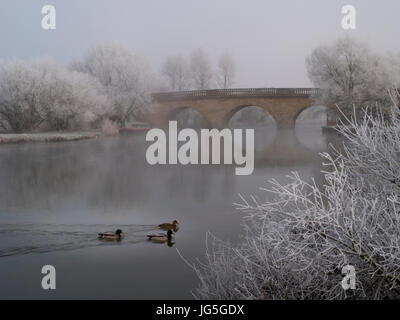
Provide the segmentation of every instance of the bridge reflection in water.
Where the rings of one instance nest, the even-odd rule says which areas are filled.
[[[319,153],[328,150],[329,144],[334,143],[336,133],[324,133],[317,127],[303,127],[295,129],[281,129],[271,126],[267,127],[258,127],[254,129],[254,160],[255,168],[261,168],[278,166],[283,167],[289,167],[295,165],[302,165],[311,162],[321,162],[322,159]],[[224,139],[221,137],[220,150],[221,159],[220,162],[224,166]],[[243,136],[242,154],[246,154],[245,136]],[[212,164],[212,156],[211,145],[209,145],[209,163]],[[204,152],[202,143],[199,143],[199,155]],[[216,171],[220,165],[205,166],[208,167],[214,167]],[[233,170],[237,166],[233,165],[229,170]],[[184,143],[185,142],[179,142],[178,147]],[[245,130],[242,135],[246,135]],[[232,165],[226,165],[228,168]]]
[[[261,166],[277,164],[281,166],[297,164],[309,161],[314,161],[319,157],[318,152],[319,150],[311,149],[301,142],[301,140],[298,136],[298,131],[294,129],[276,129],[274,137],[270,144],[262,149],[255,150],[255,160],[256,166]],[[308,136],[313,134],[308,132]],[[311,137],[307,137],[308,140]],[[324,139],[323,135],[321,138]]]
[[[255,128],[255,161],[254,172],[248,176],[235,176],[236,165],[194,165],[170,167],[161,173],[168,176],[166,186],[174,185],[174,188],[168,188],[168,196],[176,198],[186,196],[191,199],[191,206],[195,203],[199,203],[199,210],[203,210],[206,202],[208,207],[214,202],[219,204],[220,198],[233,202],[238,202],[237,194],[258,194],[258,188],[268,185],[269,179],[276,179],[281,182],[287,181],[286,176],[293,171],[299,172],[300,176],[307,180],[312,177],[321,187],[325,182],[321,171],[327,169],[322,166],[323,160],[318,153],[327,151],[330,143],[340,142],[340,138],[332,132],[325,133],[317,127],[302,127],[294,129],[278,130],[272,126]],[[223,149],[221,144],[221,155]]]

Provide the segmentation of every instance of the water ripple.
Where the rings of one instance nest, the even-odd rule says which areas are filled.
[[[155,225],[106,225],[102,224],[90,225],[73,225],[59,224],[55,225],[47,224],[4,224],[0,226],[0,258],[4,257],[34,253],[45,253],[57,251],[74,250],[89,247],[111,245],[113,242],[102,241],[97,238],[97,233],[105,231],[113,231],[119,228],[124,231],[125,237],[120,244],[125,245],[140,243],[146,240],[146,233],[157,228]]]

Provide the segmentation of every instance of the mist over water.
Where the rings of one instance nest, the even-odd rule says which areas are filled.
[[[0,298],[63,298],[190,299],[197,280],[193,272],[178,255],[176,248],[190,261],[204,256],[206,231],[210,231],[219,238],[233,242],[240,240],[242,214],[234,209],[232,203],[240,201],[238,193],[246,197],[252,194],[264,201],[267,195],[259,189],[271,178],[285,182],[290,171],[297,171],[305,178],[314,177],[319,185],[323,183],[321,160],[317,153],[327,150],[328,143],[337,141],[336,134],[323,134],[319,126],[305,127],[300,125],[294,130],[281,131],[273,127],[255,128],[255,170],[251,176],[235,176],[235,165],[177,165],[151,166],[145,161],[146,144],[144,133],[67,143],[4,145],[0,147],[0,270],[6,290],[1,291]],[[146,240],[146,233],[158,233],[157,224],[177,219],[181,226],[170,247],[165,244],[155,244]],[[48,292],[41,289],[41,266],[51,264],[57,268],[57,290]],[[101,242],[96,233],[121,228],[127,235],[121,242]]]

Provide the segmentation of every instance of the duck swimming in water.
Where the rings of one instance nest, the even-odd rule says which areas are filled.
[[[121,229],[118,229],[114,232],[106,232],[100,233],[98,234],[100,239],[111,240],[121,240],[124,235],[124,234]]]
[[[179,228],[179,224],[177,220],[174,220],[172,224],[170,223],[163,223],[157,226],[161,229],[166,230],[174,230],[176,232]]]
[[[147,235],[149,241],[150,240],[156,242],[166,242],[171,240],[172,238],[172,233],[174,233],[170,230],[168,230],[167,234],[149,235]]]

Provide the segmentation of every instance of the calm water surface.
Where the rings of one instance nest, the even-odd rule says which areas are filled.
[[[211,232],[220,238],[234,243],[240,240],[241,224],[241,213],[235,210],[232,203],[239,201],[238,194],[245,196],[252,194],[263,200],[268,196],[258,188],[266,185],[269,179],[275,178],[284,182],[289,171],[297,171],[306,179],[313,177],[322,185],[320,152],[327,150],[329,143],[337,140],[336,134],[325,134],[317,127],[309,128],[305,127],[290,131],[277,131],[272,128],[256,129],[256,165],[252,176],[235,176],[234,166],[221,165],[195,166],[149,166],[145,160],[145,136],[141,134],[65,143],[0,145],[0,284],[0,299],[18,298],[27,299],[191,299],[197,280],[192,270],[183,262],[176,249],[190,261],[204,258],[206,231]],[[158,232],[156,225],[163,222],[170,222],[176,218],[181,226],[171,246],[146,241],[146,233]],[[55,265],[57,273],[57,290],[41,290],[41,267],[47,264]],[[97,232],[121,229],[127,234],[122,242],[104,242],[97,239]]]

